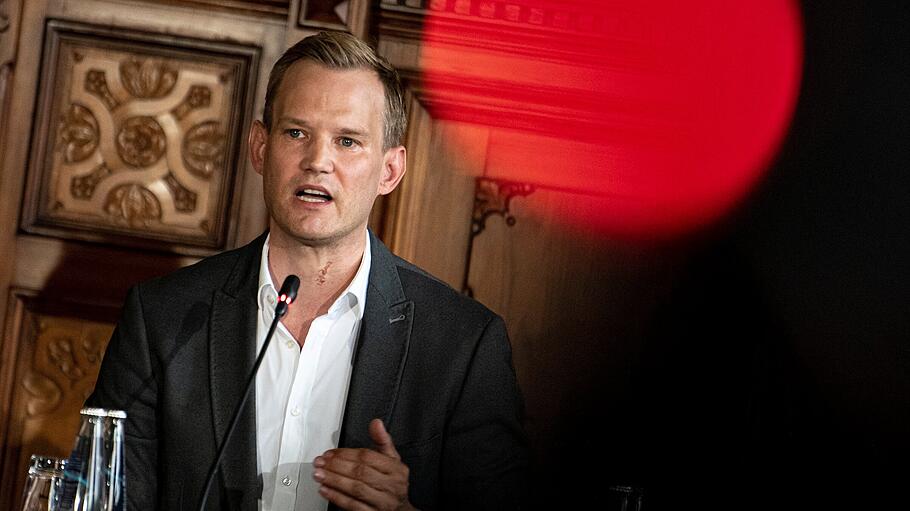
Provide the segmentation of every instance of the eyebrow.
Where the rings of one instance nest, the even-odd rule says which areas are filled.
[[[343,128],[338,131],[339,134],[346,136],[352,136],[358,138],[365,139],[369,139],[369,133],[364,130],[348,128]]]

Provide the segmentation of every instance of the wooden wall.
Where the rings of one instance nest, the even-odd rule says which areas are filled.
[[[410,168],[399,190],[377,204],[370,224],[393,250],[504,315],[511,334],[516,370],[527,401],[528,430],[538,463],[534,494],[540,504],[563,501],[559,487],[572,479],[568,472],[553,480],[551,468],[582,447],[617,461],[599,465],[582,480],[605,488],[613,483],[637,484],[635,420],[630,419],[629,392],[635,385],[650,313],[667,299],[686,246],[654,251],[567,229],[563,220],[579,214],[579,207],[606,199],[559,186],[553,159],[523,159],[522,170],[534,180],[514,181],[513,162],[501,157],[504,148],[538,152],[570,143],[551,133],[528,133],[498,121],[573,115],[544,103],[504,101],[491,111],[485,101],[499,94],[498,85],[516,91],[533,83],[481,84],[479,97],[462,94],[457,76],[442,75],[444,87],[429,88],[420,75],[421,26],[428,9],[447,11],[464,23],[490,23],[482,1],[352,0],[345,16],[327,8],[339,3],[271,0],[0,0],[4,24],[0,30],[0,311],[3,327],[0,355],[0,508],[11,508],[18,498],[30,453],[65,456],[75,431],[78,407],[92,387],[103,348],[129,285],[176,269],[206,255],[247,243],[266,226],[259,181],[247,162],[246,129],[261,111],[268,69],[285,47],[314,30],[340,28],[370,39],[403,72],[408,88],[410,126],[407,135]],[[435,105],[458,105],[463,115],[436,116]],[[545,1],[539,7],[559,9],[559,2]],[[567,60],[548,65],[573,66],[571,51]],[[530,27],[551,38],[546,27]],[[451,43],[471,47],[470,39]]]

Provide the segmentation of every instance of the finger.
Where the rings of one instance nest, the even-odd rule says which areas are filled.
[[[344,460],[359,463],[370,466],[376,470],[385,474],[390,474],[401,470],[401,461],[374,450],[361,448],[338,448],[327,451],[320,456],[314,459],[314,466],[320,467],[336,459]]]
[[[321,496],[330,502],[342,509],[352,511],[373,511],[375,508],[342,493],[327,486],[324,485],[320,487],[318,491]]]
[[[372,508],[385,509],[395,508],[399,502],[395,495],[377,489],[362,481],[354,479],[323,469],[316,469],[313,476],[315,480],[321,483],[323,487],[333,491],[333,496],[337,499],[332,501],[343,507],[347,505],[355,505],[355,500]]]
[[[376,450],[395,459],[400,460],[400,456],[395,447],[391,436],[387,431],[382,420],[378,419],[373,419],[369,425],[369,433],[371,438],[376,446]]]
[[[407,492],[408,474],[407,468],[402,464],[394,471],[390,473],[384,473],[377,470],[373,467],[358,461],[353,461],[337,457],[333,457],[323,463],[313,462],[315,466],[329,472],[363,482],[378,490],[396,494],[401,494]]]

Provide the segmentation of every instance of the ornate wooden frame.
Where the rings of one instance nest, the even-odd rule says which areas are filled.
[[[21,226],[25,232],[100,243],[145,248],[199,256],[224,249],[230,236],[229,227],[238,209],[231,201],[235,187],[240,186],[246,151],[244,136],[252,111],[260,49],[252,46],[105,27],[50,19],[46,25],[40,82]]]

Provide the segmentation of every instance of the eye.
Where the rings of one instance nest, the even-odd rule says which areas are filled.
[[[303,132],[299,129],[295,129],[294,128],[286,130],[286,132],[291,138],[295,139],[300,138],[303,136]]]
[[[339,140],[340,145],[341,145],[346,148],[350,148],[355,146],[357,142],[353,139],[348,137],[341,137]]]

